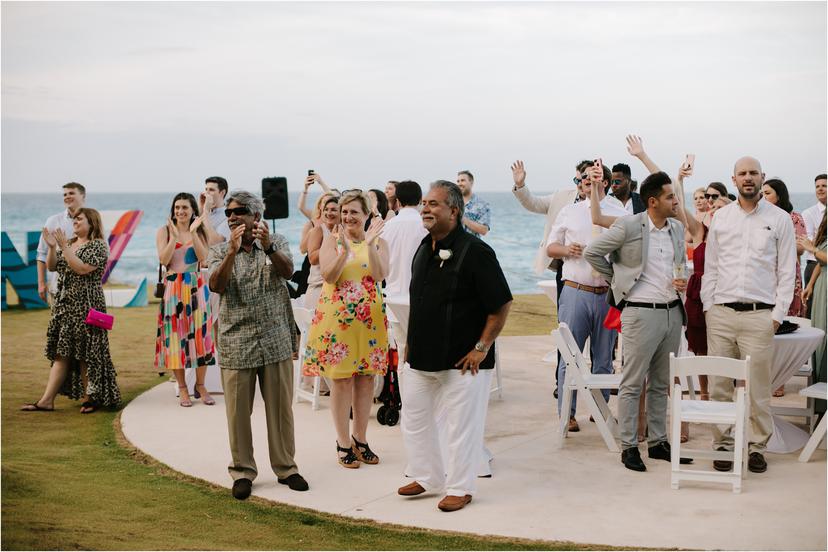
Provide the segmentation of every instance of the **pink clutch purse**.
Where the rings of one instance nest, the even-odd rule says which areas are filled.
[[[85,322],[86,324],[107,330],[111,330],[114,322],[114,316],[98,311],[90,307]]]

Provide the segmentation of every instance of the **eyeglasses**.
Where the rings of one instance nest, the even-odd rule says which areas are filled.
[[[705,193],[704,195],[705,199],[710,200],[715,200],[721,197],[721,194],[709,194]]]
[[[225,216],[229,217],[234,214],[238,216],[246,215],[250,214],[250,210],[246,207],[237,207],[235,208],[228,208],[224,210]]]

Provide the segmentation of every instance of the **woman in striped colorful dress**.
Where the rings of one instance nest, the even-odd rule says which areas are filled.
[[[206,406],[216,404],[204,385],[207,366],[215,363],[213,333],[207,279],[200,271],[200,264],[206,261],[208,253],[208,237],[203,216],[199,216],[195,197],[188,193],[178,193],[173,200],[169,219],[164,227],[158,229],[156,242],[160,263],[166,267],[166,275],[164,279],[164,295],[159,309],[155,362],[158,371],[171,370],[175,375],[179,389],[180,407],[192,407],[185,379],[185,369],[196,369],[196,392]]]

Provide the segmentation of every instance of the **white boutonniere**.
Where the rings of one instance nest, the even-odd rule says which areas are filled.
[[[453,251],[449,249],[440,249],[438,252],[438,256],[441,261],[440,268],[442,268],[445,261],[451,259],[453,255]]]

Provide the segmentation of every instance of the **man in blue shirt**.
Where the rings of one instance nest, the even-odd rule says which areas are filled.
[[[469,171],[465,170],[458,173],[456,182],[462,193],[464,202],[464,216],[462,220],[463,227],[469,232],[478,237],[486,235],[490,229],[490,220],[491,216],[489,203],[472,193],[474,182],[474,177]]]

